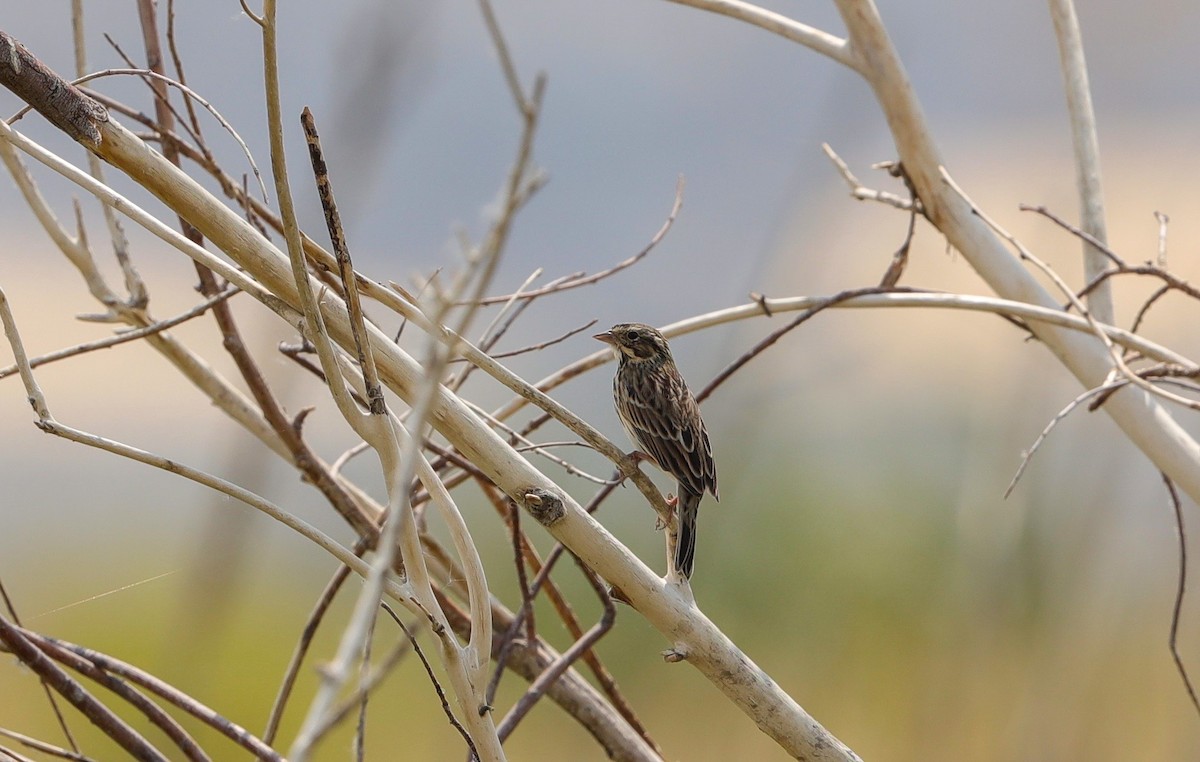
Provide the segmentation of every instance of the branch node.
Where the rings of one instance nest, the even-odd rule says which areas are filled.
[[[755,292],[750,292],[749,297],[753,302],[757,304],[765,316],[769,317],[773,317],[773,313],[767,301],[767,297],[761,293]]]
[[[689,653],[687,649],[681,644],[677,644],[673,647],[662,652],[662,656],[667,663],[679,663],[687,660]]]
[[[565,511],[561,498],[550,491],[540,488],[531,488],[523,493],[525,508],[535,520],[545,527],[553,526],[565,516]]]

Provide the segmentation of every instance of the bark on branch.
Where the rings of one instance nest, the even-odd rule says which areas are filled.
[[[98,146],[101,139],[98,125],[108,120],[108,112],[104,107],[47,67],[14,38],[0,29],[0,82],[70,137],[92,148]]]

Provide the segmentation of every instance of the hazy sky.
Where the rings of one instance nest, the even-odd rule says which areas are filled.
[[[527,88],[540,70],[550,78],[535,152],[551,183],[522,217],[516,231],[505,277],[515,283],[537,264],[555,273],[598,269],[639,249],[666,214],[677,175],[689,181],[684,216],[662,252],[642,273],[674,306],[645,307],[649,319],[666,319],[738,299],[755,286],[752,267],[732,279],[705,280],[687,263],[731,257],[757,263],[774,253],[783,220],[837,186],[819,147],[828,140],[860,170],[893,152],[868,90],[855,76],[819,56],[765,32],[671,3],[643,0],[589,3],[554,0],[499,1],[495,7]],[[331,4],[307,1],[281,3],[284,102],[294,170],[308,172],[295,120],[302,105],[312,106],[323,131],[351,240],[361,261],[400,277],[444,263],[458,227],[478,235],[515,150],[519,126],[475,2],[351,2]],[[1051,148],[1069,156],[1054,42],[1045,4],[943,2],[882,3],[882,11],[937,133],[947,141],[966,135],[973,154]],[[1106,3],[1081,6],[1098,114],[1106,131],[1133,121],[1147,128],[1200,114],[1200,74],[1187,53],[1200,32],[1200,10],[1192,3],[1159,2],[1124,13]],[[180,2],[177,6],[179,41],[191,84],[236,125],[265,166],[258,36],[235,2]],[[72,70],[66,4],[6,3],[4,27],[60,72]],[[137,59],[141,40],[129,2],[85,2],[91,69],[122,65],[102,37],[106,32]],[[831,3],[780,2],[774,8],[838,34],[841,26]],[[246,169],[235,148],[209,119],[208,136],[233,172]],[[142,85],[125,80],[98,84],[98,88],[145,103]],[[1,184],[0,209],[27,219],[8,183]],[[317,224],[312,194],[298,193],[310,220]],[[0,105],[15,110],[14,98],[0,93]]]

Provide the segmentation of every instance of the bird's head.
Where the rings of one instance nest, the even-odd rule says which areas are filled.
[[[656,329],[648,325],[637,323],[622,323],[614,326],[607,332],[597,334],[593,338],[609,344],[619,352],[622,360],[629,360],[637,362],[652,360],[671,360],[671,354],[665,337]]]

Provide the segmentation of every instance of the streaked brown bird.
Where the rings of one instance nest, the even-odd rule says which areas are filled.
[[[674,566],[686,579],[693,573],[698,509],[706,489],[717,499],[716,470],[709,439],[695,398],[677,369],[665,337],[653,327],[637,323],[623,323],[593,337],[613,346],[618,351],[619,363],[613,385],[615,406],[622,423],[639,451],[653,460],[660,469],[677,480],[677,538]]]

